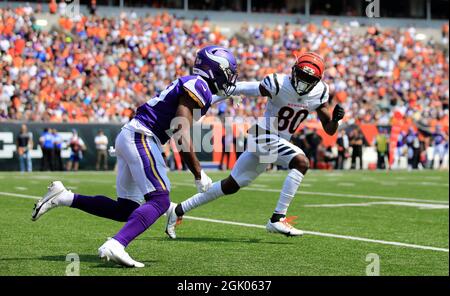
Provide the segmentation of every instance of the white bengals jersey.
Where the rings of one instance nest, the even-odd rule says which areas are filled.
[[[270,128],[270,125],[277,125],[275,127],[278,131],[279,136],[289,141],[291,137],[309,114],[317,109],[321,105],[329,101],[329,88],[327,84],[321,81],[307,94],[300,96],[293,87],[289,76],[284,74],[278,74],[274,73],[268,75],[261,81],[261,85],[272,95],[268,99],[264,116],[266,122],[257,124],[267,130],[275,130]],[[276,118],[277,122],[270,122],[270,118]]]

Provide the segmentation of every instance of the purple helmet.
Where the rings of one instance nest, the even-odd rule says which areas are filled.
[[[236,86],[237,72],[237,63],[235,58],[231,51],[225,48],[217,46],[208,46],[201,49],[197,54],[194,67],[193,68],[193,73],[203,77],[210,83],[214,85],[218,94],[223,94],[227,96],[232,94]]]

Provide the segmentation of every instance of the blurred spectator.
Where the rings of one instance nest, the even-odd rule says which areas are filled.
[[[359,162],[359,169],[363,170],[363,152],[364,136],[361,131],[359,127],[356,127],[351,133],[349,141],[350,141],[350,145],[352,148],[352,150],[351,169],[356,169],[356,161],[358,158]]]
[[[247,138],[246,137],[246,132],[243,127],[242,125],[237,127],[236,135],[234,139],[234,143],[236,155],[236,159],[238,159],[242,154],[245,151],[246,147]]]
[[[377,169],[384,169],[389,168],[389,141],[387,131],[388,130],[384,128],[380,128],[379,132],[376,137],[375,140],[375,144],[377,152]]]
[[[303,128],[293,135],[291,139],[292,143],[299,147],[299,148],[303,150],[303,152],[307,155],[309,155],[309,145],[306,139],[306,128]]]
[[[396,168],[400,168],[401,164],[401,158],[407,154],[406,135],[402,130],[399,135],[398,135],[396,148],[394,162]]]
[[[60,16],[64,16],[66,13],[67,4],[65,0],[63,0],[59,2],[58,7],[59,14]]]
[[[418,165],[420,160],[420,143],[418,135],[414,130],[413,128],[409,128],[408,133],[406,136],[406,144],[408,148],[408,169],[418,169]]]
[[[234,140],[233,134],[231,129],[230,128],[226,128],[226,133],[224,130],[222,137],[222,154],[220,164],[219,166],[220,170],[226,170],[230,168],[231,160],[231,152]],[[225,164],[225,160],[226,158],[226,162]]]
[[[442,43],[447,46],[447,50],[448,49],[449,37],[449,24],[448,22],[443,24],[441,29],[442,39]]]
[[[101,164],[103,161],[103,169],[106,170],[108,169],[107,157],[108,139],[104,134],[103,130],[99,130],[94,140],[96,147],[96,154],[97,152],[96,159],[96,170],[100,170]]]
[[[90,0],[89,9],[91,15],[96,15],[97,5],[97,1],[95,0]]]
[[[53,157],[54,145],[53,141],[54,139],[52,134],[49,129],[50,128],[45,128],[39,139],[40,146],[42,151],[41,167],[41,171],[45,171],[49,170],[53,171]]]
[[[230,47],[238,57],[240,80],[260,80],[269,73],[277,71],[289,74],[296,55],[306,50],[316,51],[325,57],[327,68],[324,79],[334,91],[334,98],[347,110],[343,123],[370,123],[387,124],[425,120],[431,125],[438,122],[448,128],[448,51],[442,43],[417,39],[415,30],[370,27],[361,34],[347,25],[333,26],[328,20],[319,27],[315,24],[255,25],[244,24],[238,33],[246,39],[242,43],[234,36],[226,37],[220,33],[220,29],[208,20],[191,22],[165,13],[136,18],[124,12],[118,17],[83,16],[78,21],[60,17],[59,30],[48,32],[37,30],[33,23],[33,13],[23,8],[0,8],[0,19],[9,26],[0,26],[1,83],[0,88],[0,116],[15,120],[66,122],[127,122],[134,109],[148,97],[160,91],[176,77],[189,74],[197,49],[204,45],[214,44]],[[266,98],[243,99],[242,108],[243,116],[255,117],[263,115]],[[213,106],[208,114],[215,115],[233,102],[226,102],[218,106]],[[443,37],[448,35],[448,28],[443,26]],[[230,107],[230,116],[239,111]],[[64,11],[65,2],[61,0],[60,9]],[[307,120],[317,120],[313,113]]]
[[[424,133],[420,132],[419,134],[420,152],[420,163],[422,168],[428,168],[429,166],[429,164],[427,152],[427,147],[429,146],[430,138],[431,137],[426,137]]]
[[[57,10],[57,5],[56,0],[50,0],[49,7],[49,13],[52,14],[56,14]]]
[[[316,168],[319,169],[329,169],[327,170],[334,168],[336,165],[337,159],[337,155],[334,154],[331,147],[330,146],[326,147],[327,146],[323,145],[323,141],[324,140],[320,139],[317,151],[317,159]]]
[[[31,172],[32,170],[32,160],[30,151],[33,146],[33,137],[31,132],[29,132],[26,125],[22,124],[20,132],[17,137],[16,142],[17,151],[19,158],[20,172],[26,172],[24,171]]]
[[[346,117],[342,120],[343,124],[361,124],[369,123],[383,125],[403,124],[412,125],[420,120],[430,127],[440,124],[444,133],[448,130],[449,79],[448,24],[442,26],[442,39],[419,39],[415,28],[397,28],[361,27],[357,30],[346,24],[335,25],[334,21],[326,20],[320,25],[309,23],[300,24],[254,25],[244,23],[236,35],[224,36],[220,27],[208,20],[187,20],[165,13],[143,16],[124,12],[118,17],[83,16],[78,19],[64,18],[65,1],[58,1],[61,15],[57,29],[47,32],[36,25],[32,7],[0,8],[0,120],[42,121],[51,122],[127,122],[133,115],[133,110],[148,98],[159,92],[176,77],[189,74],[197,49],[208,44],[215,44],[231,48],[238,58],[240,80],[262,80],[268,73],[279,72],[289,74],[296,55],[307,50],[314,51],[324,56],[327,68],[324,79],[332,90],[333,98],[346,109]],[[263,114],[267,98],[244,98],[239,108],[232,108],[232,102],[228,101],[211,108],[207,117],[227,112],[227,116],[241,116],[255,119]],[[305,153],[312,156],[312,164],[315,164],[317,146],[309,147],[312,134],[305,136]],[[397,146],[395,164],[398,162],[406,147],[402,138]],[[317,123],[316,114],[311,114],[305,122]]]
[[[337,144],[338,153],[336,163],[336,167],[334,168],[341,170],[344,168],[344,164],[346,160],[348,157],[349,139],[348,137],[345,129],[342,129],[339,133],[336,144]]]
[[[319,146],[322,141],[322,139],[319,134],[318,136],[317,129],[315,127],[306,134],[306,140],[308,144],[308,152],[307,157],[308,156],[311,163],[311,168],[316,168],[317,160],[318,154],[317,156],[318,148]]]
[[[83,158],[83,153],[86,149],[85,143],[84,142],[78,135],[77,131],[74,128],[72,131],[72,136],[70,140],[69,145],[71,150],[71,154],[68,162],[67,163],[67,171],[71,171],[73,167],[73,171],[78,171],[79,167],[79,163]]]
[[[430,167],[433,169],[434,168],[434,164],[436,157],[439,159],[439,168],[442,168],[445,155],[447,153],[448,147],[448,136],[443,133],[440,125],[435,126],[435,131],[432,136],[433,152],[433,158],[432,158]]]
[[[170,141],[163,146],[164,153],[164,157],[166,161],[166,166],[172,171],[177,169],[176,164],[174,153],[172,149]]]
[[[61,135],[58,133],[57,129],[53,128],[52,131],[54,146],[53,161],[54,165],[53,166],[55,170],[59,171],[63,171],[64,169],[63,162],[61,156],[62,145],[63,143]]]

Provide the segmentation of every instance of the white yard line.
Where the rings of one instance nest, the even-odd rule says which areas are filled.
[[[449,249],[436,247],[419,245],[397,242],[378,240],[358,237],[326,233],[311,231],[303,230],[305,234],[317,236],[337,238],[349,240],[359,241],[380,244],[397,246],[416,249],[430,250],[444,252],[449,252]],[[264,229],[266,226],[261,225],[229,221],[197,217],[189,216],[184,216],[184,218],[194,220],[208,222],[224,224],[240,226],[256,228]],[[0,192],[0,195],[24,198],[35,199],[39,199],[39,196],[28,195],[4,192]]]
[[[32,199],[39,199],[42,197],[38,196],[29,195],[13,193],[5,192],[0,192],[0,195],[7,196],[16,197]]]
[[[414,207],[420,209],[424,209],[428,210],[433,209],[449,209],[449,205],[435,204],[425,203],[405,202],[387,201],[385,202],[375,202],[355,203],[351,203],[329,204],[306,204],[301,206],[306,207],[321,207],[325,208],[348,207],[356,207],[360,206],[367,207],[373,205],[390,205],[397,206]]]
[[[336,238],[350,240],[372,243],[388,245],[397,246],[416,249],[430,250],[444,252],[449,252],[449,249],[436,247],[419,245],[397,242],[378,240],[366,238],[351,236],[334,234],[303,230],[303,233],[316,236]],[[255,228],[265,229],[265,226],[261,225],[220,220],[214,219],[196,217],[188,216],[183,217],[187,219],[215,223],[232,225],[248,227]]]
[[[420,202],[424,202],[442,204],[449,204],[449,201],[435,200],[420,199],[400,197],[393,197],[370,195],[361,195],[342,193],[318,192],[305,191],[301,190],[301,184],[297,195],[313,195],[339,197],[353,198],[360,199],[372,199],[394,201],[401,201]],[[271,192],[280,193],[280,189],[276,189],[264,188],[266,189],[244,187],[240,190],[256,191]],[[194,183],[172,182],[172,184],[183,186],[189,186],[194,187]]]
[[[356,186],[355,185],[355,183],[341,182],[342,183],[337,183],[337,186],[350,187]]]
[[[13,188],[20,191],[24,191],[28,189],[27,187],[16,186],[16,187]]]

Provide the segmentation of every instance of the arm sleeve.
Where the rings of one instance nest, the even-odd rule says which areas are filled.
[[[280,90],[280,83],[278,79],[278,75],[275,73],[274,73],[266,76],[261,82],[261,86],[265,89],[270,93],[271,97],[277,96],[279,94]]]
[[[212,96],[212,100],[211,104],[216,104],[223,101],[228,98],[230,97],[222,96],[214,95]]]
[[[216,104],[227,99],[232,97],[234,95],[238,96],[239,95],[254,97],[261,96],[261,94],[259,88],[260,82],[237,82],[236,84],[236,88],[232,94],[231,96],[223,96],[213,95],[212,98],[212,104]]]
[[[322,103],[320,104],[327,103],[329,99],[329,88],[327,84],[323,82],[322,82],[324,87],[320,97],[320,103]]]
[[[254,97],[261,96],[261,94],[259,88],[260,82],[237,82],[235,92],[234,90],[233,95],[240,95]]]

